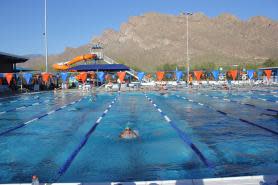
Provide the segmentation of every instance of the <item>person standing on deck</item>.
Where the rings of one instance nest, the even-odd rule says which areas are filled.
[[[117,79],[118,86],[118,90],[120,93],[121,87],[121,82],[120,78]]]

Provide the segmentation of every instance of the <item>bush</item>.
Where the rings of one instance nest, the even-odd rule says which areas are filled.
[[[263,64],[264,67],[277,67],[278,65],[278,59],[267,59]]]

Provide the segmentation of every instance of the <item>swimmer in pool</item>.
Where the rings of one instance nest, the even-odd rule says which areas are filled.
[[[138,137],[138,133],[137,133],[128,127],[126,127],[124,131],[121,133],[119,137],[125,139],[130,139],[137,138]]]

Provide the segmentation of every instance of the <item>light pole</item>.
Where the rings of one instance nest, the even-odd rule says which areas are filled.
[[[47,37],[47,0],[43,1],[45,2],[44,6],[45,5],[44,9],[45,7],[44,22],[44,29],[45,27],[44,31],[45,47],[45,72],[48,72],[48,52]]]
[[[187,37],[186,44],[186,53],[187,69],[187,81],[189,84],[189,76],[190,66],[189,51],[189,32],[188,27],[189,29],[189,24],[187,23],[189,23],[188,19],[190,15],[194,15],[192,13],[188,12],[184,12],[181,14],[186,15],[186,25],[187,35],[186,39]]]

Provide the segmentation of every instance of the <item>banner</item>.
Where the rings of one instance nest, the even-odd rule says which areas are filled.
[[[157,72],[156,73],[157,79],[158,81],[162,81],[164,77],[165,72],[159,71]]]
[[[105,78],[104,72],[97,72],[97,77],[100,82],[103,82],[104,80],[104,76]]]
[[[164,76],[168,79],[172,78],[172,74],[170,73],[168,73]]]
[[[90,72],[86,75],[88,76],[88,74],[91,79],[95,79],[96,77],[96,73],[94,72]]]
[[[117,75],[121,83],[122,81],[123,83],[126,73],[126,72],[117,72]]]
[[[20,75],[19,73],[15,73],[16,79],[17,80]]]
[[[261,76],[262,76],[263,72],[262,70],[258,70],[258,77]]]
[[[247,74],[249,79],[252,79],[254,76],[254,70],[247,70]]]
[[[148,74],[146,75],[148,79],[151,79],[152,75],[153,74]]]
[[[67,80],[68,73],[66,72],[62,72],[60,75],[63,82],[66,82]]]
[[[194,74],[197,80],[199,81],[203,72],[201,71],[194,71]]]
[[[272,70],[264,70],[264,72],[266,75],[268,80],[269,80],[271,76]]]
[[[215,80],[218,80],[219,78],[219,71],[217,70],[213,70],[212,73]]]
[[[183,73],[182,71],[181,71],[176,71],[176,80],[179,81],[180,81],[181,77],[182,79]]]
[[[106,82],[107,81],[111,80],[111,75],[110,74],[106,74],[105,77]],[[116,75],[112,75],[112,79],[116,79],[115,78],[115,76]],[[113,77],[114,76],[114,78]]]
[[[30,73],[25,73],[24,72],[23,77],[25,80],[28,85],[30,82],[30,78],[31,80],[32,74]]]
[[[82,82],[83,84],[87,79],[87,73],[86,72],[82,72],[79,74],[79,78]]]
[[[230,70],[230,74],[231,74],[233,80],[235,80],[237,76],[237,70]]]
[[[139,82],[140,80],[141,82],[145,74],[144,72],[138,72],[137,74]]]
[[[5,76],[8,83],[10,86],[10,83],[13,77],[13,73],[6,73]]]
[[[42,73],[42,79],[44,83],[48,83],[50,75],[49,73]]]

